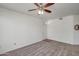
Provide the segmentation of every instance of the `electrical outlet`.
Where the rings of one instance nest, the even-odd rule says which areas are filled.
[[[16,43],[13,44],[16,45]]]

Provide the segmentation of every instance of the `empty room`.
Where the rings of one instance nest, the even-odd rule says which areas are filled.
[[[79,3],[0,3],[0,56],[79,56]]]

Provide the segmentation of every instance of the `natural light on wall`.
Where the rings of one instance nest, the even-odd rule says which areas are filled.
[[[50,24],[54,21],[52,20],[48,20],[48,22],[47,20],[45,24]]]

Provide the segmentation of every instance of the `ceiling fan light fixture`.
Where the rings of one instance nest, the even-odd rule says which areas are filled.
[[[43,12],[52,13],[52,11],[46,8],[54,4],[56,3],[48,3],[44,5],[43,3],[35,3],[33,4],[37,6],[37,8],[35,9],[31,9],[27,11],[33,11],[37,10],[37,12],[40,16],[41,15],[45,13]]]
[[[42,10],[38,10],[38,14],[40,15],[44,14],[44,11]]]

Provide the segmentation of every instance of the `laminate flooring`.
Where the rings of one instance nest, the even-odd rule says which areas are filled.
[[[31,44],[31,45],[20,48],[6,53],[1,55],[0,56],[79,56],[79,46],[78,45],[76,46],[77,45],[72,45],[60,42],[52,40],[47,39],[33,44]]]

